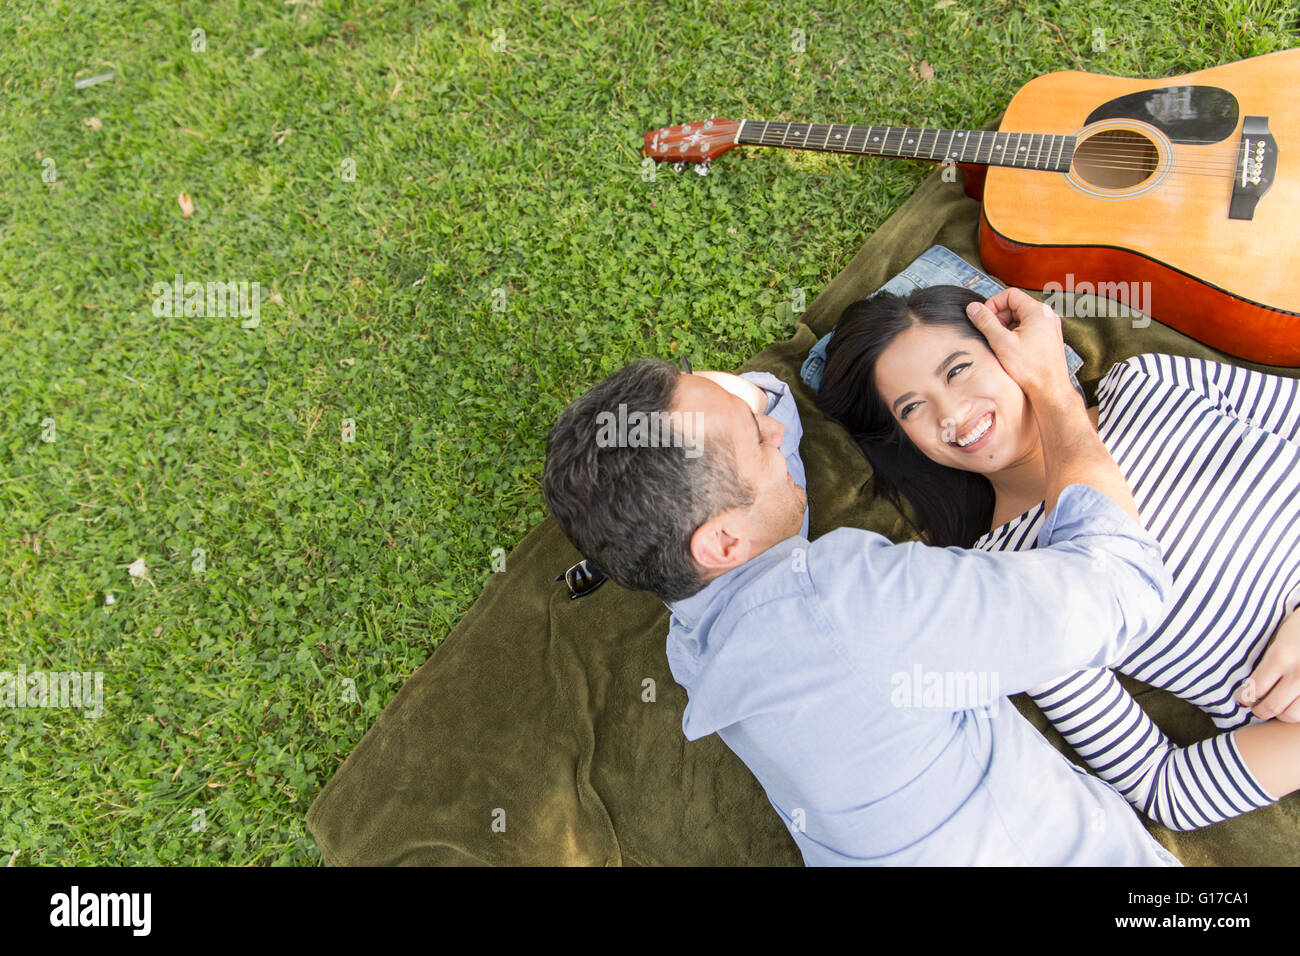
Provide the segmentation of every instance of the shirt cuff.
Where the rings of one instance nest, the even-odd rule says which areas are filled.
[[[1106,495],[1093,486],[1077,483],[1066,486],[1059,495],[1057,505],[1047,517],[1039,534],[1039,547],[1096,536],[1103,536],[1102,549],[1129,562],[1141,571],[1149,587],[1157,593],[1163,603],[1173,589],[1173,579],[1164,562],[1162,547],[1152,533]]]
[[[1057,505],[1047,516],[1039,533],[1038,547],[1043,547],[1084,534],[1107,534],[1125,537],[1142,543],[1158,557],[1162,556],[1158,542],[1146,529],[1109,497],[1091,485],[1075,483],[1065,487],[1058,497]]]
[[[774,407],[784,395],[789,393],[789,387],[774,375],[767,372],[752,371],[739,374],[739,377],[761,388],[768,395],[768,405],[765,413],[770,415]]]

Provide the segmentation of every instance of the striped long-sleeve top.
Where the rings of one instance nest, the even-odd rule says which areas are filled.
[[[1131,487],[1143,525],[1158,539],[1175,584],[1164,623],[1111,669],[1080,671],[1030,691],[1031,697],[1089,766],[1150,818],[1176,830],[1197,828],[1274,802],[1246,767],[1230,731],[1260,720],[1236,700],[1237,691],[1256,666],[1279,623],[1300,603],[1300,382],[1222,363],[1161,354],[1141,354],[1114,365],[1098,385],[1099,433]],[[1186,748],[1175,746],[1119,683],[1116,670],[1169,691],[1205,711],[1222,733]],[[981,537],[974,546],[989,551],[1034,549],[1043,519],[1042,504]]]

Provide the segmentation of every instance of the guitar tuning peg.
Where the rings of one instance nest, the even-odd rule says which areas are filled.
[[[696,166],[694,171],[700,176],[705,176],[709,173],[709,168],[707,160],[706,161]]]
[[[680,172],[685,164],[680,161],[673,163],[673,168],[675,172]]]

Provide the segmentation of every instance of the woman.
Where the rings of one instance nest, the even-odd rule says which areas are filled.
[[[1049,719],[1095,771],[1148,816],[1173,829],[1192,829],[1263,806],[1300,787],[1300,724],[1262,718],[1297,698],[1296,678],[1286,673],[1281,649],[1260,663],[1275,632],[1279,648],[1300,645],[1300,510],[1300,382],[1183,356],[1145,354],[1114,365],[1098,385],[1098,405],[1088,409],[1101,438],[1128,480],[1145,527],[1160,541],[1175,587],[1165,622],[1113,669],[1077,672],[1029,692]],[[849,428],[874,467],[875,490],[893,504],[930,544],[1000,550],[1035,548],[1043,517],[1045,474],[1039,434],[1026,398],[966,315],[966,306],[983,298],[959,286],[934,286],[901,297],[884,294],[848,306],[830,340],[817,405]],[[1203,709],[1222,733],[1184,749],[1171,743],[1117,681],[1115,670],[1168,690]],[[1300,701],[1283,716],[1300,720]]]

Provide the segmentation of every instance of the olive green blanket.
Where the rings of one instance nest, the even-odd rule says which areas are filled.
[[[528,534],[434,655],[412,675],[315,801],[306,819],[327,864],[486,864],[799,865],[802,857],[756,780],[716,735],[688,743],[680,727],[687,696],[670,675],[665,652],[668,612],[656,599],[609,584],[574,602],[553,577],[580,558],[549,519]],[[939,242],[978,266],[976,204],[936,172],[877,232],[801,316],[793,338],[765,349],[744,367],[773,372],[794,387],[805,429],[800,452],[807,468],[812,538],[845,524],[875,530],[901,542],[908,537],[898,516],[868,494],[869,467],[845,431],[819,414],[797,371],[815,340],[833,326],[844,306],[873,292],[928,247]],[[1180,833],[1146,822],[1158,839],[1188,865],[1255,865],[1300,863],[1300,794],[1271,806],[1199,831]],[[1117,361],[1146,351],[1226,360],[1289,376],[1298,372],[1242,363],[1155,322],[1142,329],[1123,316],[1063,319],[1066,340],[1086,361],[1077,375],[1092,398],[1099,378]],[[1214,733],[1207,716],[1169,694],[1126,679],[1125,683],[1175,742],[1184,744]],[[1015,703],[1055,746],[1071,752],[1023,694]]]

